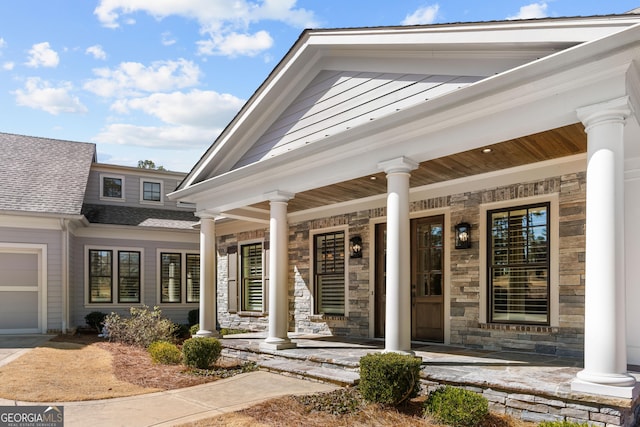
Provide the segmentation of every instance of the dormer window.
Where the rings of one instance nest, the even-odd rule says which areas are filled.
[[[141,189],[140,187],[141,202],[152,203],[162,203],[163,199],[163,185],[162,181],[150,180],[141,180]]]
[[[101,175],[101,191],[100,195],[102,199],[115,199],[124,200],[124,177],[120,176],[115,176]]]

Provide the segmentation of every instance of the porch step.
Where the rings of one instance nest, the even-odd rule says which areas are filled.
[[[324,382],[326,382],[342,386],[355,386],[359,381],[359,373],[343,369],[319,366],[315,363],[311,363],[303,361],[295,361],[288,359],[273,358],[273,359],[262,360],[258,362],[258,366],[262,369],[272,372]]]

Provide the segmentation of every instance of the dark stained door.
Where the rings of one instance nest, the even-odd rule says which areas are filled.
[[[412,260],[411,264],[412,308],[412,339],[417,340],[444,342],[444,336],[443,260],[444,240],[444,216],[436,216],[411,220],[411,254]]]
[[[412,328],[412,340],[418,340],[440,342],[444,342],[444,301],[443,292],[444,216],[434,216],[411,220],[411,244]],[[386,224],[376,224],[375,231],[375,321],[374,333],[376,337],[384,337],[385,332],[386,276]]]

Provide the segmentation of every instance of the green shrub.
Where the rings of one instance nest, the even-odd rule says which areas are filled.
[[[229,335],[246,333],[250,331],[243,329],[222,328],[221,328],[220,331],[220,335],[224,336],[225,335]]]
[[[188,338],[183,344],[183,358],[184,364],[192,368],[205,369],[209,369],[216,361],[220,355],[222,348],[218,339],[211,337]]]
[[[588,423],[580,423],[568,421],[545,421],[538,424],[538,427],[579,427],[588,426]]]
[[[199,330],[199,324],[197,323],[193,325],[192,325],[189,330],[190,336],[192,336],[196,335]]]
[[[437,419],[441,423],[458,426],[471,427],[478,426],[485,418],[488,413],[488,402],[486,398],[471,391],[465,389],[449,386],[445,386],[434,391],[429,395],[425,403],[425,412]]]
[[[99,311],[93,311],[88,314],[85,317],[86,324],[100,333],[102,330],[103,323],[107,314]]]
[[[411,398],[416,397],[420,389],[419,376],[421,360],[412,356],[393,353],[380,353],[376,354],[368,354],[360,359],[360,379],[359,388],[364,399],[371,402],[387,405],[397,406]]]
[[[174,325],[175,329],[173,334],[176,339],[179,340],[190,337],[190,328],[188,325],[184,324],[176,324]]]
[[[148,350],[153,362],[156,363],[172,365],[179,364],[182,358],[182,354],[179,348],[174,344],[170,342],[164,341],[155,341],[149,345]]]
[[[109,314],[105,319],[104,324],[106,332],[110,341],[143,347],[148,347],[153,341],[167,341],[172,342],[174,339],[175,324],[169,320],[161,317],[161,312],[156,306],[151,312],[147,306],[143,306],[142,308],[130,307],[130,317],[126,318],[114,313]]]
[[[198,323],[199,323],[199,309],[193,309],[188,312],[188,323],[190,327]]]

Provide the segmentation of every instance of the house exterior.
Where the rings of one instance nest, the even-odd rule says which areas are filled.
[[[638,396],[635,377],[627,373],[627,364],[640,365],[640,281],[640,233],[634,223],[640,212],[640,67],[640,14],[423,26],[306,30],[169,199],[194,203],[200,220],[201,288],[199,336],[215,334],[216,324],[268,331],[263,349],[286,349],[295,345],[287,335],[291,331],[384,338],[386,351],[411,354],[411,341],[430,341],[473,348],[513,350],[584,358],[584,367],[572,385],[575,391],[627,398]]]
[[[85,315],[93,311],[127,313],[131,306],[159,306],[166,316],[180,323],[186,323],[188,311],[198,307],[199,252],[198,231],[192,227],[199,221],[193,214],[193,207],[167,200],[165,194],[175,189],[186,174],[96,163],[96,145],[91,144],[0,133],[0,146],[4,154],[0,158],[0,175],[4,184],[0,191],[0,333],[28,333],[65,332],[85,325]]]

